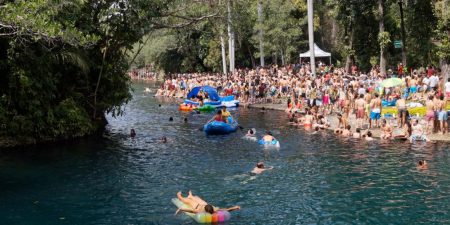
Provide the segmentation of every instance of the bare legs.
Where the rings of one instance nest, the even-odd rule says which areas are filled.
[[[199,206],[204,206],[208,204],[208,203],[204,201],[204,200],[197,196],[192,195],[192,193],[190,190],[187,197],[183,197],[181,192],[180,190],[177,194],[177,198],[184,203],[190,206],[195,209]]]

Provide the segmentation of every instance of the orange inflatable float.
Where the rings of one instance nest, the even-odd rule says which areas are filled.
[[[191,104],[187,104],[183,103],[181,105],[180,103],[179,109],[182,111],[192,111],[192,110],[197,108],[198,107]]]

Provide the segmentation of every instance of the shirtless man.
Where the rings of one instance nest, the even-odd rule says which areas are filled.
[[[448,128],[448,121],[447,123],[448,118],[448,114],[446,110],[446,102],[443,95],[442,94],[436,104],[436,110],[438,113],[438,119],[440,123],[440,132],[441,134],[445,134],[447,132]]]
[[[358,139],[362,137],[361,129],[360,128],[356,128],[356,131],[357,132],[353,133],[352,137]]]
[[[368,92],[370,91],[366,91],[366,93],[364,97],[364,99],[366,103],[366,109],[365,107],[366,112],[365,119],[367,119],[369,123],[370,121],[370,104],[367,103],[370,103],[372,99],[372,95]]]
[[[403,97],[402,98],[397,100],[396,105],[398,112],[398,120],[399,128],[400,128],[405,124],[407,113],[406,100],[403,95]]]
[[[379,121],[381,113],[382,107],[382,102],[380,98],[378,93],[375,93],[375,99],[372,99],[370,103],[371,112],[370,117],[369,129],[370,127],[371,129],[373,120],[375,120],[375,126],[378,127],[379,125]]]
[[[347,137],[348,137],[352,136],[351,129],[350,131],[351,127],[350,125],[347,125],[343,131],[342,132],[342,136]]]
[[[193,209],[185,209],[181,208],[177,210],[175,214],[177,214],[181,211],[184,212],[193,213],[197,213],[206,212],[212,214],[217,211],[222,210],[231,211],[240,209],[240,206],[235,206],[223,209],[217,208],[214,207],[199,197],[197,196],[192,195],[192,193],[190,190],[187,197],[183,197],[181,191],[177,193],[177,198],[182,202],[190,206]]]
[[[431,94],[426,102],[426,113],[425,118],[427,122],[426,131],[427,134],[432,133],[434,129],[435,111],[435,105],[433,101],[433,97],[434,98]]]
[[[382,133],[380,137],[380,138],[385,140],[393,138],[392,137],[392,133],[393,131],[391,125],[387,123],[386,119],[383,119],[382,122],[382,128],[381,126]]]
[[[365,118],[365,112],[366,102],[364,99],[364,95],[362,94],[360,94],[359,98],[355,101],[355,105],[356,109],[357,109],[356,114],[357,123],[356,124],[358,128],[362,127],[363,123],[363,119]]]
[[[343,106],[342,121],[345,128],[348,124],[349,115],[351,110],[351,102],[348,95],[346,95],[343,101]]]
[[[260,174],[266,170],[270,170],[274,168],[272,167],[265,167],[263,163],[264,162],[259,162],[255,165],[257,166],[251,171],[251,173],[256,174]]]

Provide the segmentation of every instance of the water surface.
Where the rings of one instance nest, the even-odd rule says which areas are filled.
[[[141,95],[145,85],[135,85],[134,100],[127,105],[125,116],[118,118],[108,117],[109,124],[103,137],[87,139],[70,144],[0,151],[0,224],[196,224],[184,216],[173,216],[176,208],[170,201],[178,190],[185,192],[191,190],[213,204],[222,207],[240,205],[243,210],[232,212],[231,224],[450,224],[450,174],[449,143],[430,144],[420,143],[412,145],[408,143],[375,141],[371,143],[335,138],[332,133],[325,132],[317,134],[287,125],[286,115],[282,112],[271,111],[263,113],[259,110],[241,109],[232,112],[244,128],[255,127],[259,136],[265,129],[270,129],[281,142],[281,149],[263,149],[255,142],[243,139],[241,131],[225,136],[207,137],[199,129],[212,114],[195,114],[179,112],[173,100]],[[257,161],[264,161],[275,169],[254,177],[248,173]],[[429,170],[417,170],[415,164],[422,159],[429,161]],[[131,127],[137,131],[137,137],[133,140],[128,137]],[[157,142],[164,135],[170,140],[165,144]],[[184,117],[188,117],[188,123],[183,122]],[[168,121],[171,115],[175,121]]]

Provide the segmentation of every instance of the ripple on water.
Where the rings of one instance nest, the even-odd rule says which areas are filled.
[[[183,216],[173,216],[175,208],[170,201],[180,189],[186,193],[190,189],[217,206],[242,205],[242,210],[233,213],[230,224],[449,224],[450,163],[447,143],[417,143],[413,145],[407,143],[376,141],[368,143],[351,139],[340,139],[328,132],[315,133],[287,125],[286,113],[273,111],[262,113],[258,110],[242,108],[232,112],[245,129],[255,127],[260,138],[265,130],[271,130],[282,145],[280,149],[264,149],[255,142],[243,139],[245,130],[226,136],[207,136],[199,129],[213,114],[196,114],[179,112],[174,100],[141,95],[144,85],[136,85],[134,99],[129,103],[124,117],[114,118],[108,117],[109,124],[102,139],[81,141],[72,145],[0,152],[0,217],[5,224],[71,224],[194,224],[192,220]],[[256,176],[249,174],[255,163],[262,160],[275,169]],[[415,163],[423,158],[429,162],[429,170],[418,170]],[[136,139],[128,138],[131,127],[137,131]],[[157,141],[164,136],[168,138],[167,144]],[[188,123],[183,122],[184,117],[188,118]]]

